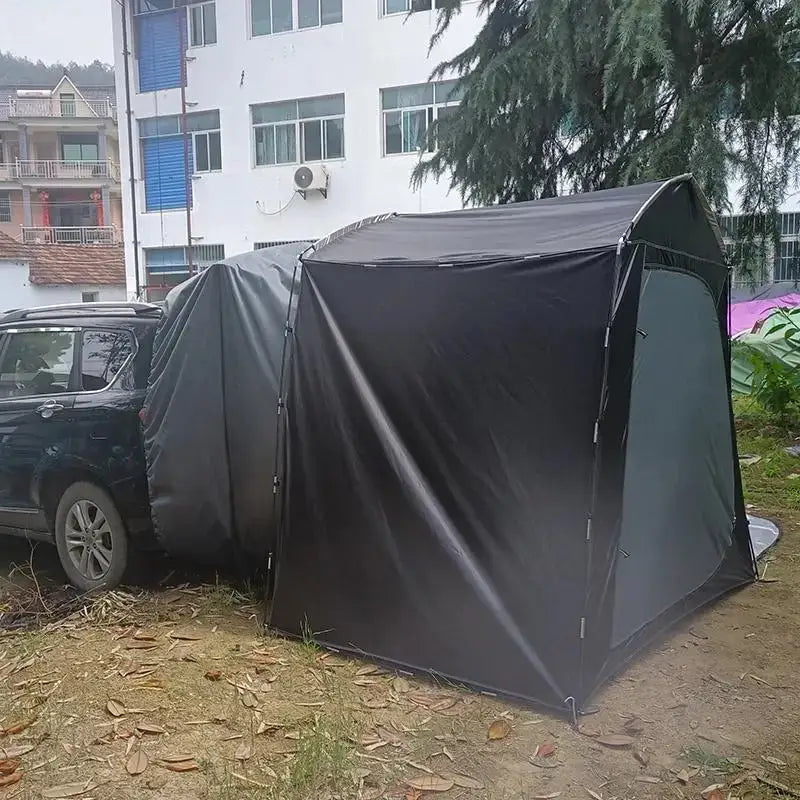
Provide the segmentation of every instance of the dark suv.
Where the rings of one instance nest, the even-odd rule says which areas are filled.
[[[129,538],[150,539],[151,527],[139,413],[144,400],[154,336],[162,311],[156,306],[141,304],[88,303],[7,312],[0,316],[0,532],[55,542],[63,568],[74,585],[83,590],[113,587],[121,580],[128,563]]]

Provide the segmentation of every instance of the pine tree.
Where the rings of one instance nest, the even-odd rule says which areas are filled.
[[[480,0],[485,22],[471,47],[438,67],[433,77],[459,75],[464,93],[460,111],[429,132],[437,145],[432,157],[417,164],[413,180],[418,184],[426,175],[447,176],[467,203],[507,202],[622,185],[694,172],[718,212],[729,209],[732,201],[756,218],[772,218],[797,170],[800,128],[794,114],[800,112],[800,2],[796,0]],[[441,37],[461,8],[462,0],[439,0],[439,18],[432,45]],[[739,197],[728,196],[733,184]]]

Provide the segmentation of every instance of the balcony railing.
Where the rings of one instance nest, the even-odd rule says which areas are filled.
[[[19,160],[15,163],[16,177],[20,179],[51,180],[78,180],[87,182],[101,180],[119,180],[119,170],[117,165],[110,161],[70,161],[48,160]]]
[[[109,245],[119,243],[116,229],[110,225],[102,227],[23,227],[21,241],[26,244],[74,244],[87,245],[98,244]]]
[[[0,104],[0,119],[22,118],[115,118],[116,110],[113,104],[107,100],[63,99],[59,97],[51,98],[9,98],[7,103]]]

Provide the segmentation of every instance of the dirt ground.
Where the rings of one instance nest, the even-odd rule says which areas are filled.
[[[145,590],[131,589],[84,601],[55,596],[71,613],[43,615],[31,629],[0,632],[0,787],[0,800],[70,797],[123,800],[138,798],[265,798],[272,800],[441,797],[534,800],[538,798],[695,798],[756,800],[800,791],[800,672],[797,667],[800,620],[800,477],[800,461],[782,452],[789,440],[758,436],[745,426],[740,434],[740,451],[763,456],[759,462],[744,468],[748,499],[757,513],[780,520],[783,538],[759,565],[767,579],[730,596],[674,629],[597,695],[598,713],[584,718],[579,733],[566,720],[448,686],[380,671],[372,666],[318,650],[313,642],[289,642],[262,634],[259,603],[226,585],[191,583]],[[23,568],[0,584],[0,629],[15,607],[13,598],[39,591]],[[23,563],[28,551],[12,552],[9,562]]]

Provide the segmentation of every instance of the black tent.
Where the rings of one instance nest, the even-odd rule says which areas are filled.
[[[482,689],[578,711],[598,685],[666,626],[756,576],[741,489],[730,400],[727,332],[728,280],[717,223],[691,175],[669,181],[542,201],[438,214],[389,216],[352,227],[322,242],[305,258],[285,396],[286,445],[278,478],[281,506],[271,624],[289,635],[311,628],[320,643],[415,670],[429,671]]]
[[[152,517],[159,543],[170,553],[219,566],[239,565],[250,572],[266,566],[269,552],[274,549],[274,499],[272,483],[280,433],[278,415],[279,389],[282,379],[285,335],[300,253],[310,244],[299,242],[243,254],[212,266],[168,293],[164,317],[155,338],[150,379],[145,402],[144,439]]]

